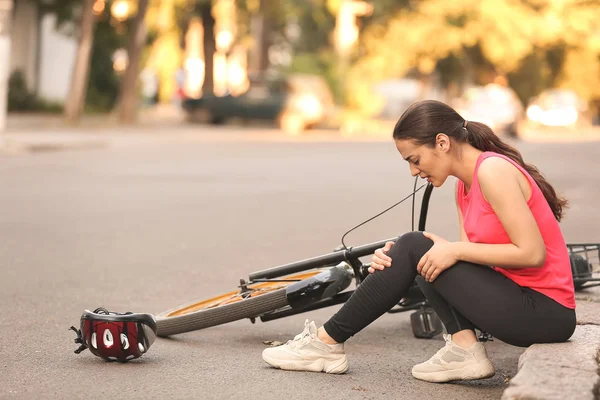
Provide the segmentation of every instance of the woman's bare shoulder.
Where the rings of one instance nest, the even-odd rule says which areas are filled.
[[[480,182],[491,181],[502,179],[518,177],[521,173],[518,168],[506,159],[499,157],[489,157],[482,161],[477,172],[477,175]]]

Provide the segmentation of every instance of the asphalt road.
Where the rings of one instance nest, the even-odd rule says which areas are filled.
[[[100,306],[113,310],[156,313],[188,301],[229,291],[250,272],[330,252],[346,230],[384,209],[409,193],[413,184],[407,165],[389,141],[368,142],[320,139],[307,141],[278,139],[276,134],[225,129],[162,133],[161,139],[135,140],[121,146],[0,157],[0,260],[0,398],[74,398],[215,399],[238,398],[419,399],[498,399],[506,386],[505,379],[515,376],[520,349],[495,341],[486,346],[499,372],[493,379],[442,385],[416,381],[410,374],[411,366],[430,357],[444,344],[441,338],[420,341],[412,336],[408,313],[385,315],[346,343],[351,369],[346,376],[285,372],[269,368],[260,357],[265,340],[287,340],[302,330],[305,317],[322,324],[339,306],[266,323],[243,321],[156,341],[146,356],[127,364],[107,363],[87,352],[75,356],[74,333],[67,328],[78,323],[82,311]],[[600,242],[599,143],[518,144],[526,160],[535,164],[573,204],[561,226],[569,242]],[[347,236],[347,245],[357,245],[391,237],[410,230],[410,204],[404,204]],[[433,193],[428,229],[451,240],[458,239],[451,183]]]

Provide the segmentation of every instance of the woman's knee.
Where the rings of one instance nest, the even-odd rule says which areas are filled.
[[[410,256],[412,263],[417,263],[420,259],[433,245],[432,241],[424,236],[422,232],[415,231],[406,233],[400,236],[388,253],[388,254],[392,259],[392,263],[395,258]]]

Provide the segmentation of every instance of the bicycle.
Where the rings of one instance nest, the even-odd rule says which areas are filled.
[[[357,288],[368,275],[369,264],[365,264],[359,259],[372,253],[397,237],[355,247],[346,247],[342,238],[342,244],[331,253],[251,273],[248,281],[241,279],[236,290],[210,298],[186,304],[156,315],[157,335],[163,337],[211,327],[247,318],[254,324],[257,318],[264,322],[344,303],[351,297],[355,290],[346,290],[354,279]],[[407,294],[389,313],[412,311],[411,324],[414,336],[418,338],[431,338],[442,332],[442,323],[428,303],[415,280]],[[600,262],[600,243],[567,244],[570,257],[575,289],[579,290],[600,284],[589,284],[600,280],[594,266],[598,267]],[[413,196],[413,231],[414,227],[414,194],[426,186],[421,202],[418,230],[425,231],[428,208],[433,186],[429,183],[416,190],[416,180],[413,193],[383,212],[351,229],[344,236],[354,229],[373,219]],[[491,336],[481,331],[479,337],[481,341],[491,340]]]

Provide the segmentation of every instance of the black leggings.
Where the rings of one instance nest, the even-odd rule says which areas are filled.
[[[452,334],[465,329],[480,329],[508,344],[525,347],[535,343],[562,342],[568,340],[574,332],[576,321],[575,310],[567,308],[541,293],[526,287],[522,287],[490,267],[460,261],[442,273],[431,284],[421,279],[420,288],[442,321],[448,333]],[[392,260],[392,266],[367,277],[344,305],[324,326],[327,333],[339,343],[344,342],[389,310],[401,300],[417,276],[416,266],[421,258],[434,244],[420,232],[411,232],[401,236],[388,253]]]

